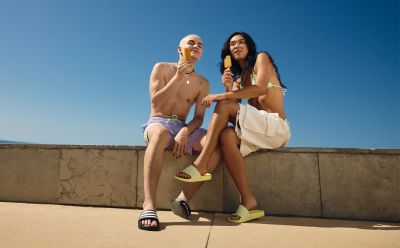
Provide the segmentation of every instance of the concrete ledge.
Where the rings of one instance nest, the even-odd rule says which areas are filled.
[[[36,202],[42,203],[55,202],[57,196],[57,192],[59,181],[60,150],[42,148],[38,147],[20,147],[18,146],[4,147],[0,145],[0,200],[11,201]]]
[[[250,187],[259,201],[259,206],[271,214],[371,220],[400,221],[400,149],[355,149],[333,148],[282,148],[274,150],[263,150],[250,155],[245,158]],[[127,207],[140,208],[143,201],[143,160],[145,147],[139,146],[26,145],[15,144],[11,145],[0,144],[0,201],[25,202],[82,205]],[[205,211],[230,212],[236,208],[239,202],[236,191],[228,172],[221,165],[214,174],[211,182],[205,184],[191,202],[192,210]],[[168,201],[177,195],[184,184],[173,179],[175,172],[183,168],[193,161],[193,157],[189,156],[177,160],[167,151],[164,157],[164,165],[157,193],[159,209],[168,209]]]
[[[70,204],[99,205],[101,206],[136,207],[136,194],[135,194],[137,182],[137,152],[132,150],[98,149],[94,148],[90,149],[78,149],[74,148],[68,149],[62,148],[60,154],[60,161],[59,165],[60,169],[58,191],[57,203]]]
[[[245,158],[250,188],[257,199],[259,206],[267,211],[271,214],[305,216],[321,216],[320,191],[318,165],[318,154],[306,153],[287,153],[279,152],[261,151],[252,154]],[[230,212],[235,211],[239,202],[239,198],[235,187],[230,177],[229,173],[225,173],[224,184],[224,204],[226,212]]]
[[[374,219],[399,220],[400,210],[400,155],[380,154],[381,155],[366,154],[319,154],[319,161],[321,186],[323,213],[323,217],[337,217],[353,219]]]

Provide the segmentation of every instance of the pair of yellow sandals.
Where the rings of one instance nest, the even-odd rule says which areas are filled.
[[[265,214],[264,210],[253,210],[249,211],[245,206],[241,205],[239,205],[239,206],[235,213],[234,213],[228,218],[228,222],[235,223],[241,223],[260,218],[264,216],[265,216]],[[209,173],[202,175],[200,173],[194,165],[191,165],[181,171],[191,177],[189,178],[184,178],[176,176],[175,175],[175,179],[185,182],[190,182],[192,183],[197,182],[208,181],[212,179],[212,175]],[[231,218],[238,215],[239,219],[233,218]]]

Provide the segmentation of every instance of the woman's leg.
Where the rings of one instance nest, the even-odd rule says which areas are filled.
[[[239,147],[240,141],[238,138],[236,133],[233,128],[229,127],[224,129],[221,133],[219,140],[223,156],[224,162],[239,192],[240,196],[240,203],[250,210],[256,208],[257,202],[250,190],[248,183],[246,171],[245,162],[243,156],[241,155]],[[232,216],[231,219],[239,219],[239,216]]]
[[[217,103],[214,112],[212,119],[208,127],[205,144],[202,147],[201,153],[194,162],[194,164],[202,175],[208,172],[209,166],[211,170],[213,166],[210,166],[209,163],[214,164],[213,161],[218,159],[218,153],[217,148],[219,136],[221,132],[227,125],[229,120],[235,120],[237,113],[239,109],[239,103],[228,100],[224,100]],[[186,178],[190,178],[190,176],[183,172],[176,173],[176,177]]]
[[[236,119],[236,116],[239,109],[239,103],[227,100],[217,102],[212,119],[208,127],[207,136],[206,142],[201,153],[193,163],[198,167],[199,171],[203,174],[207,172],[207,165],[209,161],[217,147],[218,143],[218,139],[221,132],[227,125],[230,119]]]

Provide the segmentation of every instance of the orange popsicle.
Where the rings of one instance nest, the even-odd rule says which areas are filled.
[[[232,66],[231,59],[230,55],[227,55],[224,60],[224,67],[226,68],[230,68]]]
[[[191,60],[190,49],[188,48],[184,48],[183,53],[183,54],[185,61],[189,61]]]

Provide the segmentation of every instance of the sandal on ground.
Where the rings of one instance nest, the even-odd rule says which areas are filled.
[[[233,223],[241,223],[256,219],[263,217],[265,214],[264,210],[253,210],[249,211],[247,208],[242,205],[239,205],[238,210],[237,208],[236,213],[234,213],[229,217],[227,221]],[[237,216],[241,218],[238,219],[232,219],[233,216]]]
[[[170,202],[170,207],[174,214],[181,217],[185,219],[187,219],[189,218],[191,214],[191,210],[188,203],[185,199],[181,198],[177,199],[176,199]]]
[[[155,210],[145,210],[140,213],[138,220],[138,228],[142,230],[153,231],[159,231],[160,229],[160,225],[158,217]],[[147,226],[143,224],[142,223],[143,220],[148,220],[155,221],[157,222],[157,226]]]
[[[200,173],[194,165],[191,165],[180,172],[182,172],[190,176],[190,178],[187,178],[175,176],[175,179],[186,182],[198,182],[211,180],[212,176],[210,173],[205,173],[207,174],[201,175]]]

